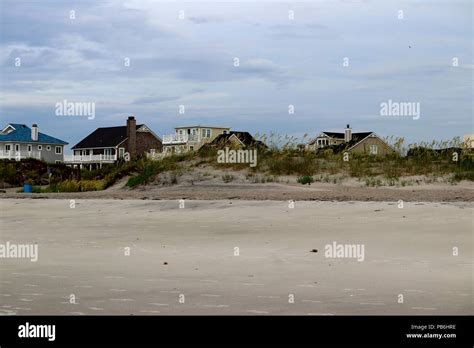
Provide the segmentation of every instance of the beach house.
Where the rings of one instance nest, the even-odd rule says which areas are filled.
[[[345,151],[353,153],[376,155],[385,155],[393,153],[395,150],[377,135],[373,132],[352,132],[352,129],[348,123],[343,132],[339,132],[325,131],[321,133],[306,145],[306,149],[317,151],[324,149],[329,149],[336,153]]]
[[[93,168],[101,165],[104,163],[113,163],[121,159],[134,159],[147,153],[162,152],[162,140],[149,127],[144,124],[137,125],[134,116],[129,116],[125,126],[108,127],[98,128],[72,147],[73,155],[65,157],[66,163],[74,165],[85,166]]]
[[[204,145],[214,140],[218,136],[222,134],[227,134],[231,131],[229,127],[204,126],[198,125],[196,126],[189,126],[175,127],[175,134],[165,135],[163,137],[163,154],[165,155],[179,153],[183,153],[189,151],[197,151]]]
[[[258,148],[262,149],[267,147],[263,142],[255,139],[249,132],[239,131],[230,131],[223,134],[218,135],[215,139],[203,146],[203,148],[207,147],[212,148],[221,148],[225,147],[240,148]]]
[[[30,128],[24,124],[10,123],[1,130],[0,135],[0,159],[10,159],[21,160],[27,158],[33,158],[50,163],[59,163],[64,161],[64,146],[68,144],[67,142],[40,132],[37,124],[33,124]]]

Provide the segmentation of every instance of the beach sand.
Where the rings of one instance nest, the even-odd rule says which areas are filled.
[[[358,202],[296,201],[292,210],[286,200],[185,200],[183,209],[177,200],[104,199],[77,199],[72,209],[70,199],[0,199],[0,243],[38,244],[39,253],[37,263],[26,259],[2,258],[0,274],[0,314],[135,314],[236,314],[240,315],[317,314],[469,314],[473,313],[472,296],[472,272],[473,202],[436,203],[432,202],[404,202],[402,209],[395,201]],[[332,243],[364,245],[364,260],[325,257],[325,246]],[[455,247],[459,250],[458,256],[452,255]],[[75,295],[75,303],[70,303],[71,295]],[[398,303],[399,295],[403,295],[403,303]]]

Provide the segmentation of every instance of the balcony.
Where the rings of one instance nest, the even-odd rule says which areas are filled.
[[[28,158],[41,159],[41,152],[24,152],[24,153],[13,151],[6,151],[0,150],[0,159],[4,159],[15,160],[19,161],[19,160]]]
[[[64,158],[64,162],[67,163],[74,163],[78,164],[85,163],[112,163],[116,161],[117,159],[117,155],[108,155],[104,154],[94,155],[90,154],[92,155],[65,155]]]
[[[164,135],[163,138],[162,142],[164,145],[183,144],[190,142],[198,142],[199,138],[197,134],[173,134],[169,135]]]

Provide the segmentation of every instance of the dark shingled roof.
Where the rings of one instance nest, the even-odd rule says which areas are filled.
[[[326,132],[321,132],[329,136],[330,137],[338,139],[344,139],[344,133],[334,132],[328,132],[324,131]]]
[[[266,147],[266,145],[262,142],[255,139],[253,137],[249,132],[235,131],[230,131],[229,133],[225,134],[221,134],[216,137],[213,141],[208,144],[210,146],[216,146],[225,144],[233,134],[234,135],[245,145],[243,146],[249,146]]]
[[[118,126],[116,127],[106,127],[97,129],[82,140],[77,144],[72,147],[72,149],[91,148],[116,147],[127,138],[127,126]],[[139,125],[136,125],[136,129],[139,129],[143,124]]]
[[[352,133],[352,140],[348,143],[345,144],[353,144],[349,146],[351,146],[355,145],[357,143],[367,137],[371,134],[373,134],[373,132],[355,132],[357,133]],[[334,132],[321,132],[332,138],[344,140],[344,133]],[[317,139],[318,138],[315,138],[309,142],[310,145],[315,144]]]
[[[360,132],[358,133],[352,133],[352,139],[349,143],[349,144],[354,143],[350,146],[356,145],[355,144],[364,139],[370,135],[374,133],[372,132]]]
[[[351,141],[336,145],[325,146],[324,148],[318,149],[322,151],[323,151],[327,149],[331,149],[334,153],[338,153],[348,149],[355,145],[372,134],[374,133],[372,132],[360,132],[358,133],[352,133],[352,137]]]

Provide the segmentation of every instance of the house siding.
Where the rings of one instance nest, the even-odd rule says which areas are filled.
[[[155,137],[152,133],[148,132],[142,132],[138,131],[137,133],[136,140],[136,146],[137,154],[142,154],[146,152],[150,152],[151,149],[154,149],[156,153],[157,152],[161,152],[163,146],[161,141]]]
[[[11,145],[12,156],[15,156],[15,146],[17,143],[20,147],[20,153],[21,159],[23,159],[30,156],[36,158],[37,154],[40,153],[40,158],[44,161],[50,163],[54,163],[58,161],[64,162],[64,145],[51,144],[34,142],[30,143],[18,142],[12,142],[8,141],[6,142],[0,142],[0,150],[6,151],[6,145],[9,144]],[[55,154],[55,146],[60,146],[62,149],[61,154]],[[32,150],[31,155],[28,154],[28,145],[32,145]],[[38,145],[42,145],[42,150],[38,152]],[[50,151],[46,150],[49,145],[51,147]]]
[[[351,149],[351,152],[360,154],[364,153],[366,154],[370,154],[370,146],[373,145],[377,145],[378,147],[378,151],[377,155],[386,155],[391,154],[395,151],[394,150],[378,137],[371,137],[369,136],[362,141]]]
[[[201,127],[181,127],[179,128],[175,128],[175,134],[179,134],[180,129],[183,132],[180,134],[187,134],[188,129],[190,129],[190,134],[193,134],[193,129],[198,137],[199,141],[189,141],[184,144],[165,144],[163,149],[165,153],[181,153],[193,150],[193,151],[197,151],[204,145],[212,141],[219,135],[224,133],[224,131],[230,131],[230,128]],[[211,129],[211,134],[209,138],[202,138],[202,129]]]

